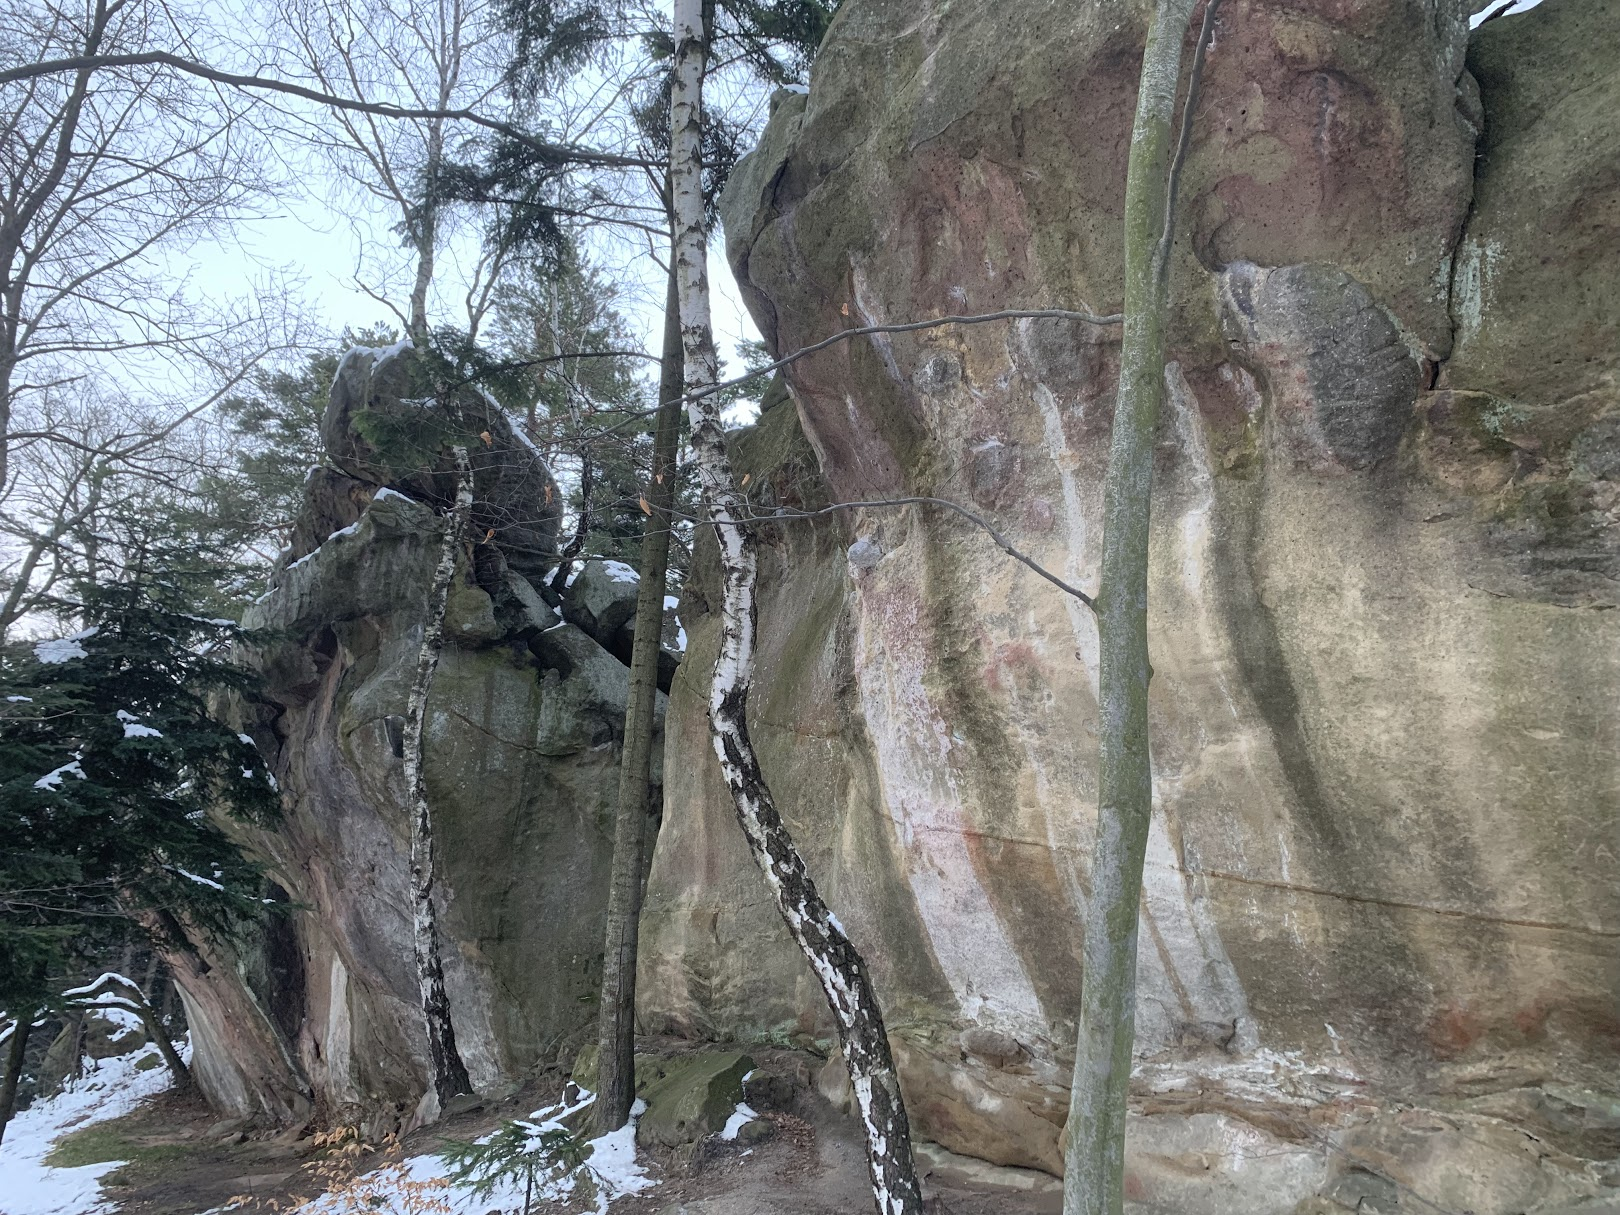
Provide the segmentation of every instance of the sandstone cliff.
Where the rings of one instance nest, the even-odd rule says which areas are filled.
[[[1614,1077],[1620,1073],[1620,702],[1620,125],[1620,8],[1597,0],[1556,0],[1469,34],[1463,8],[1433,0],[1304,5],[1228,0],[1210,66],[1183,190],[1169,384],[1155,492],[1153,625],[1156,816],[1147,872],[1138,1018],[1144,1115],[1135,1132],[1138,1197],[1174,1208],[1204,1168],[1192,1210],[1286,1210],[1320,1192],[1356,1206],[1359,1159],[1395,1162],[1458,1210],[1546,1210],[1589,1194],[1620,1143]],[[875,968],[920,1134],[966,1153],[1056,1171],[1079,983],[1080,919],[1094,808],[1096,637],[1086,614],[959,520],[906,507],[766,527],[756,737],[778,797],[832,906]],[[849,326],[1018,307],[1117,308],[1124,159],[1143,22],[1138,7],[1034,0],[930,5],[848,0],[820,54],[808,96],[780,92],[761,147],[740,165],[723,202],[728,255],[753,315],[778,353]],[[1118,338],[1077,322],[1027,321],[854,340],[791,367],[792,403],[768,410],[737,451],[765,507],[927,493],[973,506],[1058,574],[1092,586]],[[815,984],[783,934],[744,851],[707,743],[705,683],[716,643],[714,573],[698,570],[682,608],[692,647],[671,694],[669,786],[643,926],[642,1015],[653,1029],[741,1039],[831,1037]],[[1534,1127],[1548,1153],[1527,1159],[1511,1122]]]
[[[294,543],[248,622],[274,639],[255,659],[266,675],[268,703],[252,733],[284,790],[285,816],[278,829],[248,839],[293,907],[251,956],[179,959],[200,1083],[216,1107],[294,1121],[313,1110],[383,1131],[413,1121],[426,1082],[426,1048],[414,974],[401,729],[444,521],[440,510],[454,492],[449,466],[391,467],[367,440],[378,418],[416,418],[430,407],[404,396],[409,353],[360,349],[344,360],[324,426],[330,456],[348,470],[313,469]],[[595,1021],[627,668],[608,651],[634,597],[634,576],[589,565],[568,593],[568,622],[535,588],[556,553],[557,493],[549,471],[493,403],[469,393],[458,406],[492,436],[476,461],[475,527],[490,534],[458,572],[447,609],[445,647],[428,701],[425,725],[426,776],[441,862],[437,888],[444,963],[460,1049],[475,1087],[484,1094],[513,1086],[534,1064],[568,1052]]]

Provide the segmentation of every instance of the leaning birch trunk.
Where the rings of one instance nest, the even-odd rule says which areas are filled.
[[[1125,1124],[1133,1052],[1139,904],[1152,801],[1148,722],[1147,574],[1154,430],[1165,391],[1168,243],[1174,188],[1169,171],[1182,46],[1196,0],[1158,0],[1146,44],[1127,172],[1125,212],[1125,296],[1120,378],[1104,492],[1104,538],[1100,585],[1095,607],[1100,639],[1100,712],[1099,808],[1086,914],[1081,1010],[1069,1116],[1070,1139],[1065,1161],[1063,1215],[1121,1215],[1123,1202]]]
[[[717,362],[711,328],[701,170],[702,84],[707,51],[702,0],[676,0],[674,11],[675,46],[671,108],[671,179],[676,231],[675,250],[688,394],[699,394],[691,402],[693,460],[718,542],[725,584],[719,650],[711,688],[710,715],[715,747],[745,837],[792,935],[820,981],[836,1022],[865,1135],[875,1202],[880,1215],[917,1215],[921,1210],[907,1118],[881,1013],[862,958],[824,904],[776,807],[749,738],[745,717],[754,661],[756,554],[753,534],[741,521],[745,514],[734,488],[718,398],[711,391],[717,380]]]
[[[594,1122],[597,1135],[620,1129],[628,1120],[634,1099],[635,1000],[639,918],[645,869],[646,827],[650,809],[652,744],[672,517],[683,378],[682,339],[673,261],[667,291],[657,417],[639,567],[639,579],[607,919]]]
[[[411,872],[415,961],[432,1071],[432,1082],[441,1110],[452,1097],[472,1091],[469,1077],[457,1048],[439,949],[433,893],[435,877],[433,824],[426,790],[423,740],[426,702],[443,646],[443,631],[449,591],[465,539],[473,498],[472,480],[466,447],[456,446],[454,452],[458,473],[458,489],[454,507],[447,518],[444,539],[429,596],[416,672],[408,695],[403,744],[408,813],[411,819]]]
[[[15,1111],[16,1097],[26,1054],[27,1043],[33,1027],[34,1011],[18,1015],[7,1045],[4,1076],[0,1080],[0,1141],[3,1141],[5,1131]]]

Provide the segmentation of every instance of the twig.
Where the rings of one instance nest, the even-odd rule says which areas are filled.
[[[1174,231],[1175,207],[1179,194],[1180,180],[1190,145],[1196,107],[1198,103],[1207,51],[1213,39],[1215,16],[1222,0],[1207,0],[1190,74],[1188,89],[1183,108],[1177,147],[1169,173],[1164,222],[1154,268],[1156,275],[1162,276],[1167,272]]]
[[[1076,320],[1098,325],[1113,325],[1123,322],[1123,314],[1100,315],[1081,311],[1049,308],[1045,309],[1009,309],[985,314],[951,315],[933,319],[902,323],[868,325],[841,331],[817,342],[797,350],[767,365],[730,380],[719,382],[688,394],[681,399],[684,404],[772,373],[797,361],[846,340],[874,334],[911,332],[954,324],[969,325],[1008,319],[1041,318]]]
[[[909,505],[934,505],[951,511],[985,531],[1003,551],[1041,577],[1095,611],[1094,600],[1090,595],[1055,575],[1018,549],[996,528],[982,517],[950,500],[926,496],[907,496],[898,498],[845,502],[810,511],[780,508],[778,513],[767,515],[753,514],[740,518],[738,522],[770,523],[788,519],[811,518],[843,510],[879,508]]]

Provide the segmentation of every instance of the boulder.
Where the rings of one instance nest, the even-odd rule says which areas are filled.
[[[701,1052],[668,1061],[666,1074],[644,1090],[643,1098],[648,1104],[637,1125],[637,1140],[641,1145],[674,1148],[695,1142],[724,1128],[742,1098],[742,1081],[755,1064],[748,1055],[738,1052]]]
[[[640,581],[635,570],[621,561],[593,560],[585,562],[572,578],[564,596],[562,609],[564,617],[584,630],[604,645],[610,644],[616,633],[634,618]]]
[[[444,509],[455,500],[457,476],[451,446],[459,443],[467,448],[474,477],[473,527],[477,535],[489,534],[513,570],[537,581],[555,563],[556,539],[562,505],[556,483],[542,457],[518,424],[486,393],[469,385],[440,392],[434,381],[434,368],[405,342],[389,348],[355,347],[346,353],[335,376],[320,431],[329,458],[343,473],[368,485],[389,487]]]
[[[264,677],[264,707],[250,730],[284,792],[282,820],[244,836],[291,908],[255,943],[197,942],[195,952],[173,958],[195,1044],[194,1075],[220,1111],[295,1124],[316,1103],[380,1135],[410,1124],[419,1107],[427,1069],[409,914],[409,819],[404,804],[403,719],[445,520],[434,504],[391,489],[374,492],[351,524],[325,517],[339,473],[312,479],[301,526],[323,538],[314,550],[285,564],[247,618],[268,640],[248,658]],[[436,833],[438,920],[447,988],[460,1052],[479,1093],[501,1093],[594,1027],[627,677],[625,667],[586,634],[558,617],[500,547],[479,546],[455,572],[424,730],[426,785]]]

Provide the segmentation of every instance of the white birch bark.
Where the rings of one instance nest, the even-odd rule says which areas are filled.
[[[443,647],[443,634],[449,591],[455,573],[458,555],[464,546],[473,499],[472,477],[466,447],[453,448],[458,476],[457,499],[446,521],[444,540],[429,594],[416,672],[408,695],[403,741],[407,804],[411,822],[411,870],[414,952],[432,1074],[431,1081],[441,1108],[454,1096],[472,1091],[468,1075],[457,1048],[439,949],[433,893],[435,877],[433,824],[425,784],[423,737],[426,703]]]
[[[718,400],[712,393],[691,401],[692,456],[718,542],[725,582],[720,647],[711,687],[710,714],[715,748],[745,836],[791,934],[818,977],[835,1018],[864,1130],[875,1203],[880,1215],[917,1215],[923,1208],[912,1156],[909,1126],[879,1005],[861,957],[824,904],[774,803],[749,738],[745,715],[754,666],[756,557],[753,533],[739,521],[747,515],[735,491]],[[701,166],[702,87],[707,55],[702,0],[674,0],[675,47],[671,107],[671,181],[675,222],[675,260],[688,394],[712,388],[719,377],[711,326]]]

